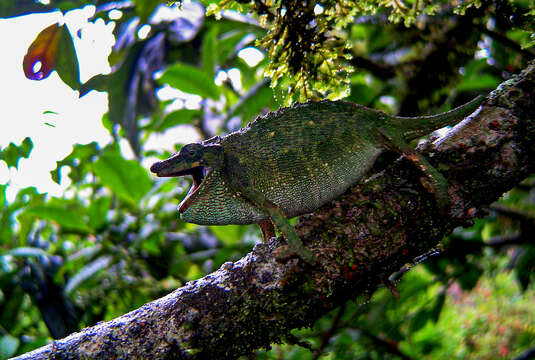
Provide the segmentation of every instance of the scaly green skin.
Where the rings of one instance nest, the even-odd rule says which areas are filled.
[[[311,102],[277,110],[257,119],[244,128],[223,137],[215,137],[202,142],[187,145],[169,159],[154,164],[150,170],[160,176],[173,176],[194,175],[194,185],[179,207],[183,221],[206,225],[243,224],[260,223],[265,234],[273,234],[266,222],[271,220],[288,241],[292,249],[310,264],[316,262],[313,254],[304,247],[288,219],[303,214],[312,212],[341,194],[358,181],[373,165],[377,157],[385,150],[391,150],[403,154],[415,164],[427,177],[426,188],[435,195],[439,208],[445,210],[449,208],[448,186],[445,178],[423,157],[406,143],[442,127],[456,123],[474,111],[484,99],[479,97],[451,111],[437,115],[411,118],[390,116],[382,112],[346,102],[338,101]],[[206,176],[202,179],[202,169],[206,169]]]

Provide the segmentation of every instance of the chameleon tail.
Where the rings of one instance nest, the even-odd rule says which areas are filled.
[[[449,111],[439,114],[427,116],[413,117],[405,117],[393,116],[386,120],[392,124],[393,126],[402,130],[405,141],[408,141],[419,138],[436,130],[448,125],[453,125],[459,122],[476,110],[483,101],[486,98],[480,95],[469,102]]]

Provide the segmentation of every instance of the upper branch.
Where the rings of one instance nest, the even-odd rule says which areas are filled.
[[[520,76],[504,83],[490,95],[478,114],[465,120],[444,137],[421,149],[446,176],[450,185],[449,194],[453,205],[449,216],[440,215],[435,208],[434,198],[420,184],[421,174],[403,159],[396,161],[379,174],[360,182],[342,196],[311,215],[301,217],[297,229],[302,239],[319,258],[318,266],[310,267],[295,257],[279,263],[274,253],[282,243],[276,238],[266,245],[257,245],[251,253],[235,263],[226,263],[217,271],[185,286],[164,297],[111,321],[101,323],[24,355],[19,359],[140,358],[156,358],[201,359],[234,358],[270,344],[284,340],[292,329],[310,325],[328,311],[361,293],[371,291],[405,263],[433,247],[455,227],[470,225],[475,217],[484,215],[488,206],[505,192],[535,170],[535,64],[531,64]]]

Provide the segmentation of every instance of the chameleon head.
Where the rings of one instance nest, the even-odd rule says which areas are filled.
[[[154,163],[149,170],[154,173],[159,177],[175,177],[189,175],[193,176],[193,185],[186,197],[179,206],[179,212],[185,211],[189,205],[188,199],[195,193],[200,186],[206,175],[210,173],[213,169],[218,169],[222,167],[223,163],[223,151],[221,145],[217,144],[212,144],[192,143],[186,145],[177,153],[165,160]]]

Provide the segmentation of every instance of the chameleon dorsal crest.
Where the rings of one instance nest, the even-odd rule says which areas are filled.
[[[448,185],[445,179],[424,157],[406,143],[444,126],[457,123],[476,109],[484,98],[479,97],[447,113],[423,117],[407,118],[391,116],[379,111],[344,101],[334,101],[310,102],[280,109],[258,118],[243,128],[226,136],[212,138],[199,143],[185,145],[179,152],[168,159],[154,164],[150,170],[160,176],[193,176],[193,186],[178,208],[184,221],[206,225],[243,224],[260,223],[265,235],[274,233],[266,225],[267,220],[273,222],[299,256],[311,264],[316,258],[303,245],[287,219],[312,212],[340,195],[359,180],[373,165],[378,156],[385,151],[394,151],[407,156],[426,176],[432,192],[440,209],[449,209]]]

